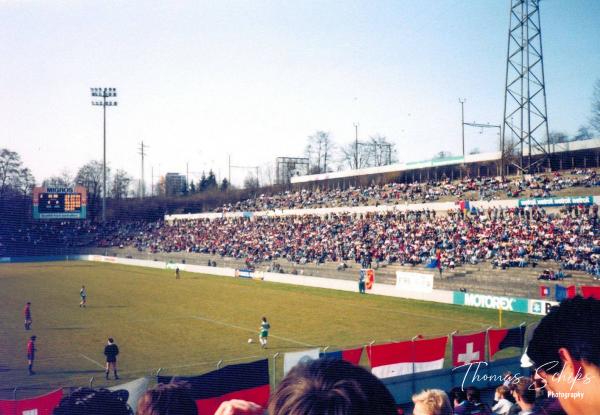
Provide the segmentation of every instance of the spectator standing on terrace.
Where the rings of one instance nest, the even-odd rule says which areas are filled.
[[[85,308],[86,306],[86,300],[87,294],[86,289],[84,285],[83,284],[80,290],[80,296],[81,300],[79,305],[80,309],[81,307]]]
[[[24,326],[25,330],[30,330],[31,328],[32,321],[31,312],[31,303],[27,302],[25,307],[24,310]]]
[[[35,346],[36,336],[34,335],[35,336],[31,336],[29,342],[28,340],[27,349],[28,369],[29,375],[34,375],[35,373],[33,370],[33,365],[35,358],[36,347]]]
[[[266,348],[267,346],[268,337],[270,328],[270,324],[268,322],[266,317],[262,317],[259,340],[261,345],[261,348]]]
[[[176,279],[179,279],[180,277],[180,272],[179,267],[176,267],[175,272]],[[210,264],[209,265],[210,267]]]
[[[361,271],[360,271],[359,275],[359,279],[358,283],[359,293],[364,294],[365,294],[366,290],[365,272]]]
[[[105,376],[108,381],[109,377],[109,373],[112,368],[115,379],[119,379],[117,372],[117,356],[119,353],[119,349],[115,342],[113,338],[108,338],[108,342],[104,349],[104,353],[106,357],[106,369]]]

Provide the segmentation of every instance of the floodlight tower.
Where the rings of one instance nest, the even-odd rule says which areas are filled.
[[[536,164],[541,163],[546,159],[550,150],[543,58],[540,13],[539,6],[540,0],[511,0],[509,24],[504,102],[504,110],[501,135],[502,167],[502,177],[505,172],[505,159],[507,151],[505,147],[505,139],[507,131],[516,137],[516,145],[520,145],[520,156],[517,166],[522,174],[529,173]],[[538,158],[536,162],[532,162],[532,146],[540,151],[542,157]],[[515,148],[510,148],[507,152],[511,153]],[[525,161],[525,152],[527,157]]]
[[[96,101],[92,101],[92,105],[97,106],[103,106],[103,184],[102,207],[102,222],[106,222],[106,106],[117,106],[117,100],[107,100],[107,98],[112,98],[117,96],[116,88],[91,88],[91,97],[102,98],[102,100]]]

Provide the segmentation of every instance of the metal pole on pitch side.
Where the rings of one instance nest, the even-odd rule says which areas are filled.
[[[273,355],[273,362],[272,381],[273,384],[272,387],[274,389],[276,385],[276,378],[275,380],[276,374],[276,365],[277,357],[279,356],[279,352],[278,352]]]
[[[450,346],[452,358],[452,368],[454,369],[454,361],[453,342],[453,336],[459,332],[456,330],[455,330],[448,335],[450,339]],[[450,374],[451,378],[451,383],[454,388],[454,371],[455,370],[451,370]]]
[[[498,308],[498,328],[501,328],[502,326],[501,308],[501,306],[500,305]]]
[[[15,387],[13,391],[13,400],[17,401],[16,400],[17,392],[18,387]]]
[[[216,366],[218,370],[219,368],[220,370],[220,367],[223,362],[223,360],[219,360],[221,361],[218,361]]]
[[[90,389],[93,389],[94,376],[92,376],[89,381],[89,385]]]

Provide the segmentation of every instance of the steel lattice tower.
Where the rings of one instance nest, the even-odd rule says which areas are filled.
[[[535,165],[545,161],[550,151],[543,59],[540,12],[539,7],[540,0],[511,0],[506,69],[506,83],[504,99],[504,109],[501,138],[502,164],[502,175],[504,176],[506,163],[516,150],[518,155],[513,162],[523,174],[530,172]],[[536,156],[536,162],[532,158],[532,148],[538,149],[543,157]],[[510,140],[509,145],[504,145],[508,133]]]

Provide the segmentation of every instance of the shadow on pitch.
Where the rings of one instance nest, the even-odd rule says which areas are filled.
[[[69,370],[59,371],[45,372],[48,374],[52,373],[54,375],[84,375],[101,373],[105,372],[101,369],[93,369],[91,370]]]
[[[85,329],[85,327],[50,327],[49,330],[66,331],[70,331],[81,330]]]

